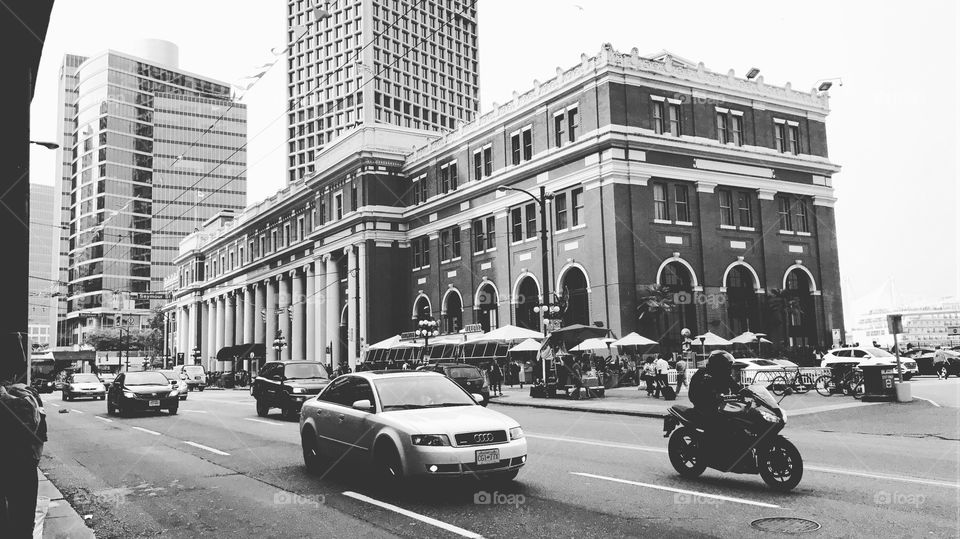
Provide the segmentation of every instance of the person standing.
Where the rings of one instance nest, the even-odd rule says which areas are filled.
[[[662,390],[668,383],[668,377],[669,364],[662,353],[654,363],[655,373],[655,386],[654,397],[657,398],[661,397]]]
[[[652,358],[647,358],[644,362],[642,372],[642,377],[645,383],[648,397],[653,395],[655,375],[655,370]]]
[[[682,386],[687,385],[686,378],[687,365],[682,356],[677,360],[675,367],[677,374],[677,379],[676,392],[678,395]]]
[[[491,388],[491,395],[497,395],[502,396],[502,390],[503,372],[498,363],[495,360],[491,365],[488,374]]]
[[[0,537],[23,538],[33,537],[35,512],[38,492],[38,481],[37,468],[47,436],[45,414],[40,396],[34,388],[7,380],[0,385],[0,434],[3,438],[0,448],[0,522]]]

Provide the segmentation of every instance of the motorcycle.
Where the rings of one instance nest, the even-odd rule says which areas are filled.
[[[772,395],[761,384],[743,388],[737,396],[726,396],[720,414],[732,432],[727,431],[708,434],[709,428],[717,428],[717,425],[708,425],[706,421],[715,421],[691,407],[679,405],[670,407],[664,419],[664,438],[669,437],[668,452],[671,464],[682,477],[693,478],[700,476],[708,467],[724,472],[747,474],[759,474],[769,487],[782,491],[788,491],[799,485],[803,472],[802,458],[797,448],[779,433],[786,426],[786,415]]]

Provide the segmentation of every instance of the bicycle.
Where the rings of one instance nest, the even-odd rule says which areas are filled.
[[[798,366],[794,373],[786,373],[775,377],[771,383],[771,390],[775,395],[780,396],[785,395],[787,388],[791,388],[793,393],[804,394],[814,387],[815,383],[813,377],[809,374],[803,373]]]
[[[823,375],[817,378],[814,385],[819,395],[826,396],[830,396],[834,394],[850,394],[859,400],[863,394],[863,385],[862,374],[858,371],[851,371],[838,378],[831,374]]]

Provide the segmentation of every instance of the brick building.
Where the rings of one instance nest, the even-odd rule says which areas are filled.
[[[225,345],[263,342],[268,360],[277,328],[291,343],[282,357],[321,358],[328,349],[331,361],[355,364],[367,345],[415,327],[417,317],[432,315],[448,333],[470,324],[541,326],[533,307],[543,300],[538,204],[524,193],[498,190],[500,186],[547,192],[549,288],[565,302],[565,323],[601,323],[619,335],[635,331],[675,347],[682,327],[731,337],[749,328],[796,347],[829,344],[832,330],[843,326],[831,177],[840,169],[828,159],[825,132],[828,98],[822,91],[802,92],[712,71],[665,53],[642,58],[636,50],[623,54],[605,45],[595,57],[582,56],[580,63],[473,121],[445,134],[380,124],[364,125],[329,143],[317,156],[315,172],[236,216],[223,216],[181,244],[180,274],[166,283],[176,299],[169,307],[180,329],[173,346],[180,351],[198,349],[208,361]],[[677,308],[640,317],[646,299],[657,292],[660,283]]]

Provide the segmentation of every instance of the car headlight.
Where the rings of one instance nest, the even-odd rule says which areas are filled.
[[[422,446],[449,446],[450,444],[448,436],[443,434],[423,434],[419,435],[411,435],[413,445]]]
[[[134,398],[137,396],[131,391],[123,391],[123,396],[129,398]]]
[[[509,432],[509,439],[512,440],[522,439],[525,436],[521,427],[517,426],[510,429]]]
[[[757,408],[758,411],[763,418],[767,421],[771,423],[778,423],[781,421],[780,417],[767,410],[762,408]]]
[[[301,387],[295,387],[291,389],[294,394],[301,394],[305,392],[305,389]]]
[[[178,390],[172,390],[169,394],[168,396],[172,397],[180,395]]]

